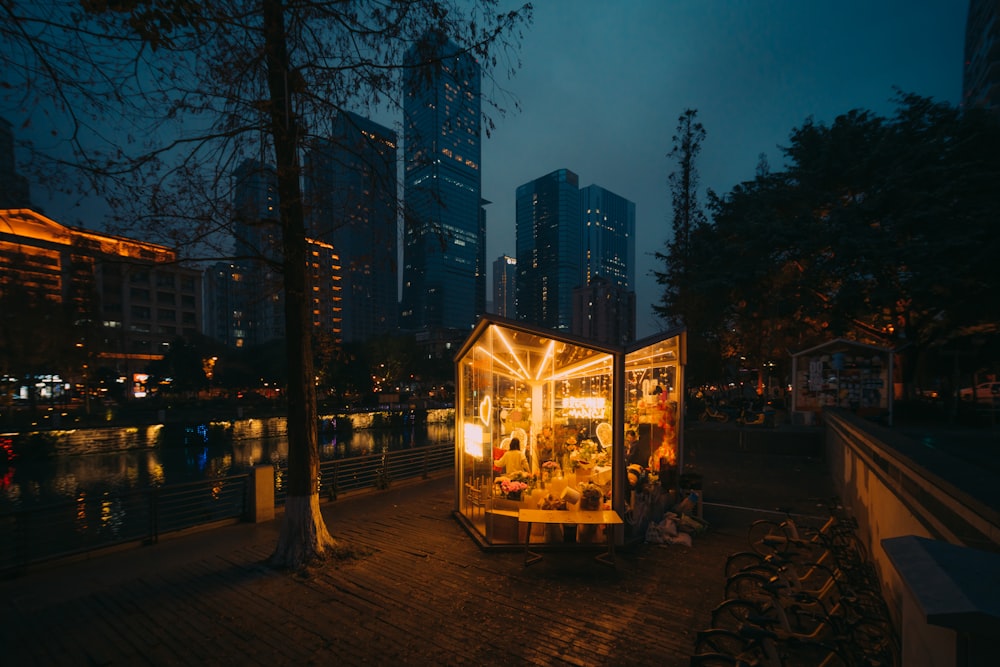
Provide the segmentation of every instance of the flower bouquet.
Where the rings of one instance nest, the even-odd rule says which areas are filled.
[[[570,457],[574,471],[580,471],[588,473],[595,465],[600,466],[606,465],[608,461],[608,452],[592,439],[585,439],[579,444],[578,448],[571,452]]]
[[[496,478],[495,483],[498,488],[499,494],[510,500],[520,501],[524,492],[530,490],[529,478],[523,473],[515,473],[509,476],[503,476]]]

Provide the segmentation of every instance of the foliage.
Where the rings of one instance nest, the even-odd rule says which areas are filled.
[[[705,216],[698,203],[699,176],[696,162],[706,135],[705,129],[697,119],[697,110],[687,109],[679,116],[676,134],[672,137],[673,147],[667,157],[677,161],[679,169],[671,173],[669,177],[673,211],[672,238],[666,243],[666,252],[655,252],[654,257],[665,264],[664,271],[653,271],[658,284],[666,286],[659,306],[654,304],[654,312],[671,324],[680,323],[688,324],[687,319],[695,309],[689,301],[696,295],[688,291],[689,274],[693,268],[691,258],[693,238],[700,233],[706,223]]]
[[[998,275],[990,267],[1000,253],[1000,238],[994,228],[995,211],[1000,207],[1000,128],[995,118],[976,110],[964,111],[914,95],[898,94],[896,115],[886,119],[866,110],[851,110],[827,125],[808,120],[790,133],[784,171],[759,170],[754,180],[737,185],[723,197],[709,196],[712,223],[692,233],[685,287],[698,297],[688,301],[684,315],[693,339],[718,339],[722,354],[758,368],[767,361],[786,361],[790,352],[831,338],[844,337],[881,345],[906,348],[917,355],[964,331],[996,331],[1000,316]],[[674,276],[668,274],[666,284],[675,291]]]

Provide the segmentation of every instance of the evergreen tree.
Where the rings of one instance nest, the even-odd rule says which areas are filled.
[[[666,242],[666,252],[657,251],[654,256],[664,264],[664,270],[654,272],[657,283],[665,287],[660,304],[653,307],[655,313],[669,324],[690,323],[698,304],[698,296],[689,286],[692,270],[692,235],[699,233],[706,223],[706,218],[698,202],[699,177],[697,167],[697,158],[706,135],[704,128],[697,120],[697,110],[687,109],[679,116],[676,134],[672,137],[673,147],[666,157],[676,161],[678,169],[670,173],[669,180],[673,213],[672,238]]]

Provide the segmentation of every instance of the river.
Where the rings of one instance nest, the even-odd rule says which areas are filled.
[[[44,440],[51,451],[46,456],[31,455],[31,442],[18,441],[15,434],[0,434],[0,473],[0,513],[56,502],[75,499],[84,494],[91,496],[222,477],[244,473],[260,462],[284,463],[287,459],[288,447],[283,418],[229,422],[221,427],[217,424],[193,424],[172,428],[168,434],[162,424],[145,427],[61,432]],[[356,428],[343,435],[321,425],[319,451],[321,461],[429,445],[454,442],[454,421],[450,419],[392,428]]]

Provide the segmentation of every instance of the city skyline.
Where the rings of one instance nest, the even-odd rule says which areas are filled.
[[[652,255],[668,239],[670,223],[668,176],[674,167],[667,158],[678,115],[686,108],[697,109],[708,134],[698,163],[702,205],[708,188],[722,194],[753,175],[759,154],[766,153],[774,169],[781,168],[779,147],[808,118],[825,123],[856,107],[891,115],[895,88],[954,104],[960,103],[967,3],[941,0],[914,4],[896,1],[874,5],[857,1],[832,3],[636,2],[616,4],[554,0],[535,7],[533,24],[525,29],[519,56],[522,66],[513,79],[496,83],[483,84],[484,93],[510,109],[516,98],[521,110],[495,117],[496,127],[482,144],[482,196],[490,201],[485,257],[514,253],[515,193],[518,185],[540,174],[566,167],[636,203],[636,246],[637,336],[645,335],[657,329],[649,311],[660,290],[648,273],[657,266]],[[32,201],[49,216],[63,223],[101,229],[100,210],[86,201],[59,199],[32,182]],[[19,139],[45,140],[31,134],[42,125],[23,126],[27,116],[9,116]],[[398,120],[357,108],[355,112],[391,127],[398,127]]]

